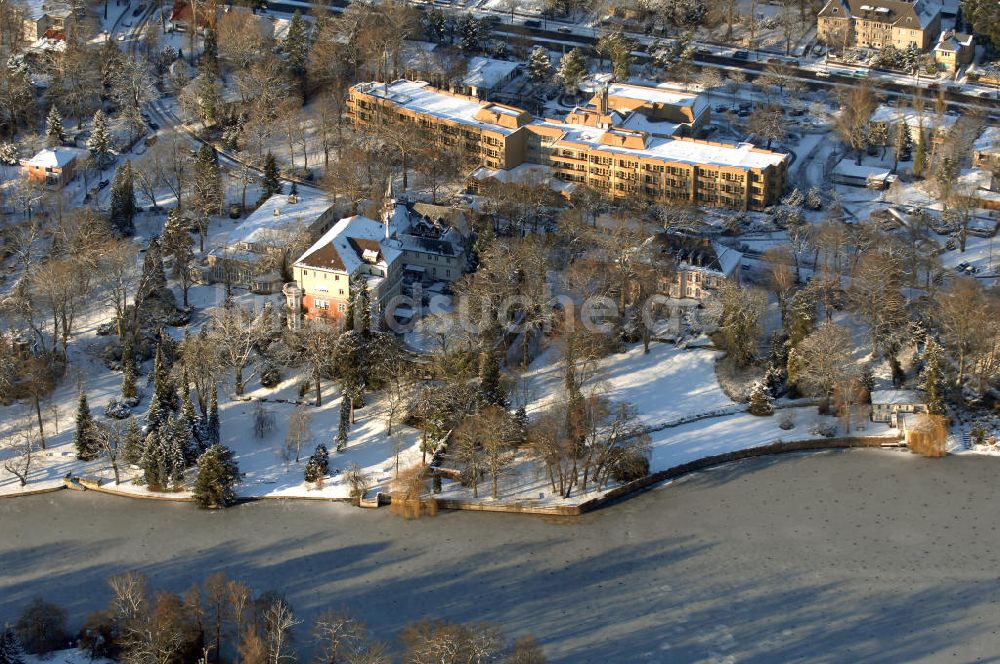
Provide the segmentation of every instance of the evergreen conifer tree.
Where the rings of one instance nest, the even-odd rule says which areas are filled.
[[[186,437],[184,449],[185,458],[189,466],[193,464],[201,453],[208,447],[207,442],[203,440],[203,434],[201,424],[190,395],[190,391],[185,388],[182,400],[181,414],[180,418],[186,429]]]
[[[305,74],[310,48],[308,34],[308,26],[298,10],[296,10],[289,25],[287,36],[284,46],[284,50],[289,70],[295,78],[302,78]]]
[[[575,94],[578,90],[579,83],[587,72],[587,59],[583,52],[578,48],[572,48],[560,61],[558,75],[563,84],[567,94]]]
[[[308,482],[316,482],[325,477],[328,472],[328,460],[329,454],[325,445],[321,444],[316,447],[314,452],[307,461],[304,472],[304,480]]]
[[[63,121],[57,107],[54,104],[50,109],[46,119],[46,145],[49,147],[57,147],[65,144],[67,140],[67,136],[63,126]]]
[[[929,413],[936,415],[946,415],[946,410],[944,398],[944,388],[942,350],[939,344],[932,337],[928,336],[923,355],[924,366],[923,368],[922,385],[925,395],[925,400]]]
[[[178,416],[170,418],[166,425],[162,427],[160,433],[162,444],[166,454],[166,462],[171,484],[175,490],[183,489],[184,470],[187,466],[187,460],[191,446],[190,433],[183,418]],[[190,456],[197,456],[192,453]]]
[[[0,664],[24,664],[24,653],[19,641],[12,627],[7,624],[0,635]]]
[[[77,458],[81,460],[94,460],[99,454],[99,446],[96,434],[96,426],[89,408],[85,391],[80,389],[76,419],[76,428],[74,436],[74,443],[77,453]]]
[[[94,113],[91,129],[91,134],[87,141],[87,146],[95,165],[102,169],[108,165],[113,158],[114,149],[107,118],[103,111],[99,109]]]
[[[753,385],[751,389],[749,405],[749,411],[752,415],[761,416],[772,416],[774,411],[770,392],[762,381],[756,381]]]
[[[279,194],[283,191],[277,162],[273,154],[269,151],[266,156],[263,171],[263,177],[261,182],[262,190],[260,201],[261,204],[275,194]]]
[[[169,470],[167,454],[162,442],[160,429],[148,431],[145,439],[143,452],[139,464],[143,471],[144,482],[151,491],[165,491],[169,481]]]
[[[198,460],[198,472],[193,491],[196,502],[205,508],[223,507],[233,503],[235,499],[235,487],[240,481],[239,469],[232,451],[228,448],[220,444],[214,444]]]
[[[130,337],[127,336],[123,342],[121,364],[122,362],[122,385],[121,390],[123,399],[130,401],[137,399],[138,393],[136,382],[136,374],[137,370],[135,358]]]
[[[128,422],[124,437],[122,454],[122,458],[125,463],[137,465],[141,462],[144,450],[144,438],[141,430],[135,418],[130,418]]]
[[[479,379],[480,377],[479,397],[478,401],[481,408],[492,405],[505,409],[509,407],[506,388],[504,383],[497,351],[491,350],[482,354],[480,358]]]
[[[207,443],[210,445],[217,444],[221,442],[219,417],[218,412],[217,388],[213,386],[209,402],[206,418]]]
[[[209,28],[206,32],[204,37],[201,70],[210,72],[217,77],[219,72],[218,53],[218,37],[215,29]]]
[[[137,208],[135,196],[132,170],[130,161],[126,160],[117,170],[111,184],[110,219],[112,227],[120,236],[131,236],[135,233],[134,219]]]
[[[154,235],[150,240],[143,260],[142,275],[140,281],[140,286],[136,294],[135,300],[140,307],[148,298],[154,298],[173,306],[173,293],[168,287],[163,259],[163,254],[160,239]]]
[[[346,448],[348,440],[348,433],[350,424],[351,396],[346,390],[342,397],[339,411],[338,430],[334,440],[335,448],[337,452],[343,452]]]
[[[547,82],[551,78],[552,70],[551,60],[547,51],[543,46],[536,46],[532,52],[527,67],[529,77],[535,84],[542,84]]]

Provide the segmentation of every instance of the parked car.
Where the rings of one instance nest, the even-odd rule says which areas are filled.
[[[560,26],[557,28],[557,32],[564,34],[568,34],[572,32],[571,28],[567,26]]]
[[[729,106],[725,104],[719,104],[714,107],[713,111],[717,113],[724,113],[727,109],[728,111]]]
[[[818,71],[820,72],[816,72],[815,76],[818,78],[830,78],[831,74],[829,72],[825,71]]]
[[[939,88],[939,84],[935,82],[930,82],[927,84],[927,88],[930,89],[935,90]]]
[[[541,27],[541,21],[534,19],[529,19],[524,21],[524,25],[527,27],[536,28]]]
[[[745,50],[738,50],[733,53],[733,59],[748,60],[749,58],[749,52]]]
[[[98,183],[97,188],[98,191],[102,190],[108,186],[109,186],[110,182],[109,180],[103,180]]]

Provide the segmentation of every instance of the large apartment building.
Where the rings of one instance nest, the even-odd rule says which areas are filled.
[[[787,156],[755,147],[749,143],[733,144],[680,137],[700,126],[708,115],[707,104],[692,95],[673,93],[664,89],[613,85],[595,97],[591,106],[575,109],[563,120],[533,118],[527,111],[511,106],[486,102],[436,89],[423,82],[402,80],[391,83],[360,83],[352,87],[348,101],[349,115],[357,125],[373,125],[401,121],[419,125],[427,139],[443,146],[457,147],[480,166],[507,171],[526,163],[547,166],[555,177],[566,182],[583,184],[617,198],[639,198],[655,201],[687,201],[699,205],[759,210],[778,201],[785,183]]]
[[[817,37],[832,48],[839,50],[846,47],[880,48],[890,45],[902,50],[914,45],[923,52],[932,47],[941,31],[941,6],[930,0],[829,0],[817,16]]]

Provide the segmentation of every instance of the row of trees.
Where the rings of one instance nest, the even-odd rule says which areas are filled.
[[[78,646],[92,657],[105,657],[127,664],[208,664],[234,660],[246,664],[281,664],[307,660],[302,650],[311,649],[314,661],[354,664],[462,664],[468,662],[507,664],[543,664],[546,660],[541,648],[530,635],[511,642],[496,626],[485,623],[460,624],[428,619],[407,624],[398,634],[398,649],[374,638],[363,622],[350,613],[337,609],[319,610],[305,635],[301,620],[284,597],[276,591],[256,592],[243,581],[228,579],[223,573],[213,574],[181,594],[153,590],[145,576],[131,572],[108,578],[112,596],[107,608],[91,613],[78,634]],[[65,610],[55,604],[37,599],[27,606],[14,626],[5,629],[0,638],[0,663],[24,664],[23,651],[42,655],[65,647],[68,641]]]

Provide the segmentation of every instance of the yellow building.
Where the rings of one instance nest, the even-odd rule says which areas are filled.
[[[942,32],[933,50],[935,61],[940,66],[947,71],[954,73],[960,66],[969,64],[973,61],[975,53],[974,35],[959,33],[952,30]]]
[[[929,49],[940,32],[941,17],[940,6],[931,0],[917,0],[910,2],[903,0],[829,0],[817,16],[817,35],[820,41],[837,50],[847,47],[881,48],[890,45],[902,50],[915,46],[922,51]]]
[[[349,115],[358,125],[375,125],[397,121],[411,122],[423,129],[428,141],[457,147],[483,167],[506,170],[528,163],[549,167],[554,176],[566,182],[585,184],[614,197],[628,197],[659,201],[689,201],[699,205],[759,210],[778,201],[785,183],[787,156],[755,147],[748,143],[732,144],[675,137],[700,126],[707,114],[707,106],[690,95],[680,96],[661,89],[614,85],[597,98],[596,107],[574,109],[565,120],[537,119],[521,109],[444,92],[419,81],[397,81],[389,84],[363,83],[353,86],[348,100]]]

